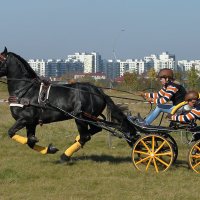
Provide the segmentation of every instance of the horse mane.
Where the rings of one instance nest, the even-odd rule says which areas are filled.
[[[26,69],[28,73],[27,72],[28,77],[35,78],[39,77],[38,76],[36,73],[31,67],[27,61],[18,55],[12,52],[7,53],[10,54],[17,58],[17,60],[21,62],[22,63],[24,68]]]

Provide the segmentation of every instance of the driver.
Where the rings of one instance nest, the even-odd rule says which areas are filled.
[[[197,119],[200,119],[200,105],[198,100],[199,98],[199,93],[196,91],[191,91],[187,92],[187,93],[185,97],[185,101],[187,102],[188,107],[192,108],[190,110],[190,111],[184,114],[176,114],[169,116],[168,116],[171,120],[180,122],[185,123],[187,123]]]
[[[159,92],[155,93],[140,93],[140,95],[150,102],[156,104],[156,108],[148,115],[144,121],[138,121],[139,124],[144,125],[149,125],[158,117],[161,112],[168,113],[172,112],[173,107],[183,101],[185,96],[186,92],[185,88],[177,82],[174,79],[173,71],[171,69],[165,68],[160,70],[158,74],[158,78],[160,79],[160,82],[163,87],[162,88]],[[172,105],[166,105],[167,101],[168,102],[172,100]]]

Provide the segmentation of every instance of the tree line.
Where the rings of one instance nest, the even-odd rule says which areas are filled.
[[[158,79],[157,78],[157,74],[153,68],[152,68],[145,73],[140,75],[139,76],[137,72],[129,73],[128,72],[124,74],[124,80],[121,82],[117,82],[109,80],[95,80],[91,77],[90,76],[86,76],[80,79],[73,81],[84,82],[89,82],[96,85],[96,86],[114,88],[133,92],[136,91],[147,91],[145,90],[154,91],[160,90],[161,86]],[[181,71],[174,71],[174,76],[175,80],[185,87],[188,90],[195,90],[200,91],[200,80],[199,71],[194,68],[190,68],[192,69],[185,72]],[[68,75],[64,75],[61,80],[66,80],[70,82],[73,78]]]

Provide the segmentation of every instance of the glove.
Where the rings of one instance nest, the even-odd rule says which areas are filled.
[[[138,94],[137,95],[142,97],[145,98],[145,93],[143,92],[138,92]]]
[[[171,118],[173,115],[169,113],[168,113],[166,117],[166,118],[171,119]]]
[[[154,102],[153,101],[153,98],[147,98],[146,100],[150,103]]]

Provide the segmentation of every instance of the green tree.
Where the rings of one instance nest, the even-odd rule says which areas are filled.
[[[181,83],[181,84],[185,84],[184,83],[186,77],[186,73],[182,71],[174,71],[174,76],[175,80]]]
[[[188,79],[187,84],[189,90],[198,90],[199,88],[199,83],[198,85],[199,80],[198,71],[193,67],[192,66],[191,71],[190,69],[187,73],[187,81]]]
[[[157,74],[154,68],[152,68],[148,70],[147,73],[147,77],[148,77],[150,81],[150,85],[149,86],[150,88],[154,88],[155,86],[155,85]]]
[[[138,74],[135,72],[131,73],[125,73],[124,76],[124,81],[123,86],[126,88],[124,89],[130,90],[134,90],[134,91],[138,90]]]
[[[150,68],[147,72],[147,76],[151,79],[155,80],[157,76],[157,74],[154,68]]]

